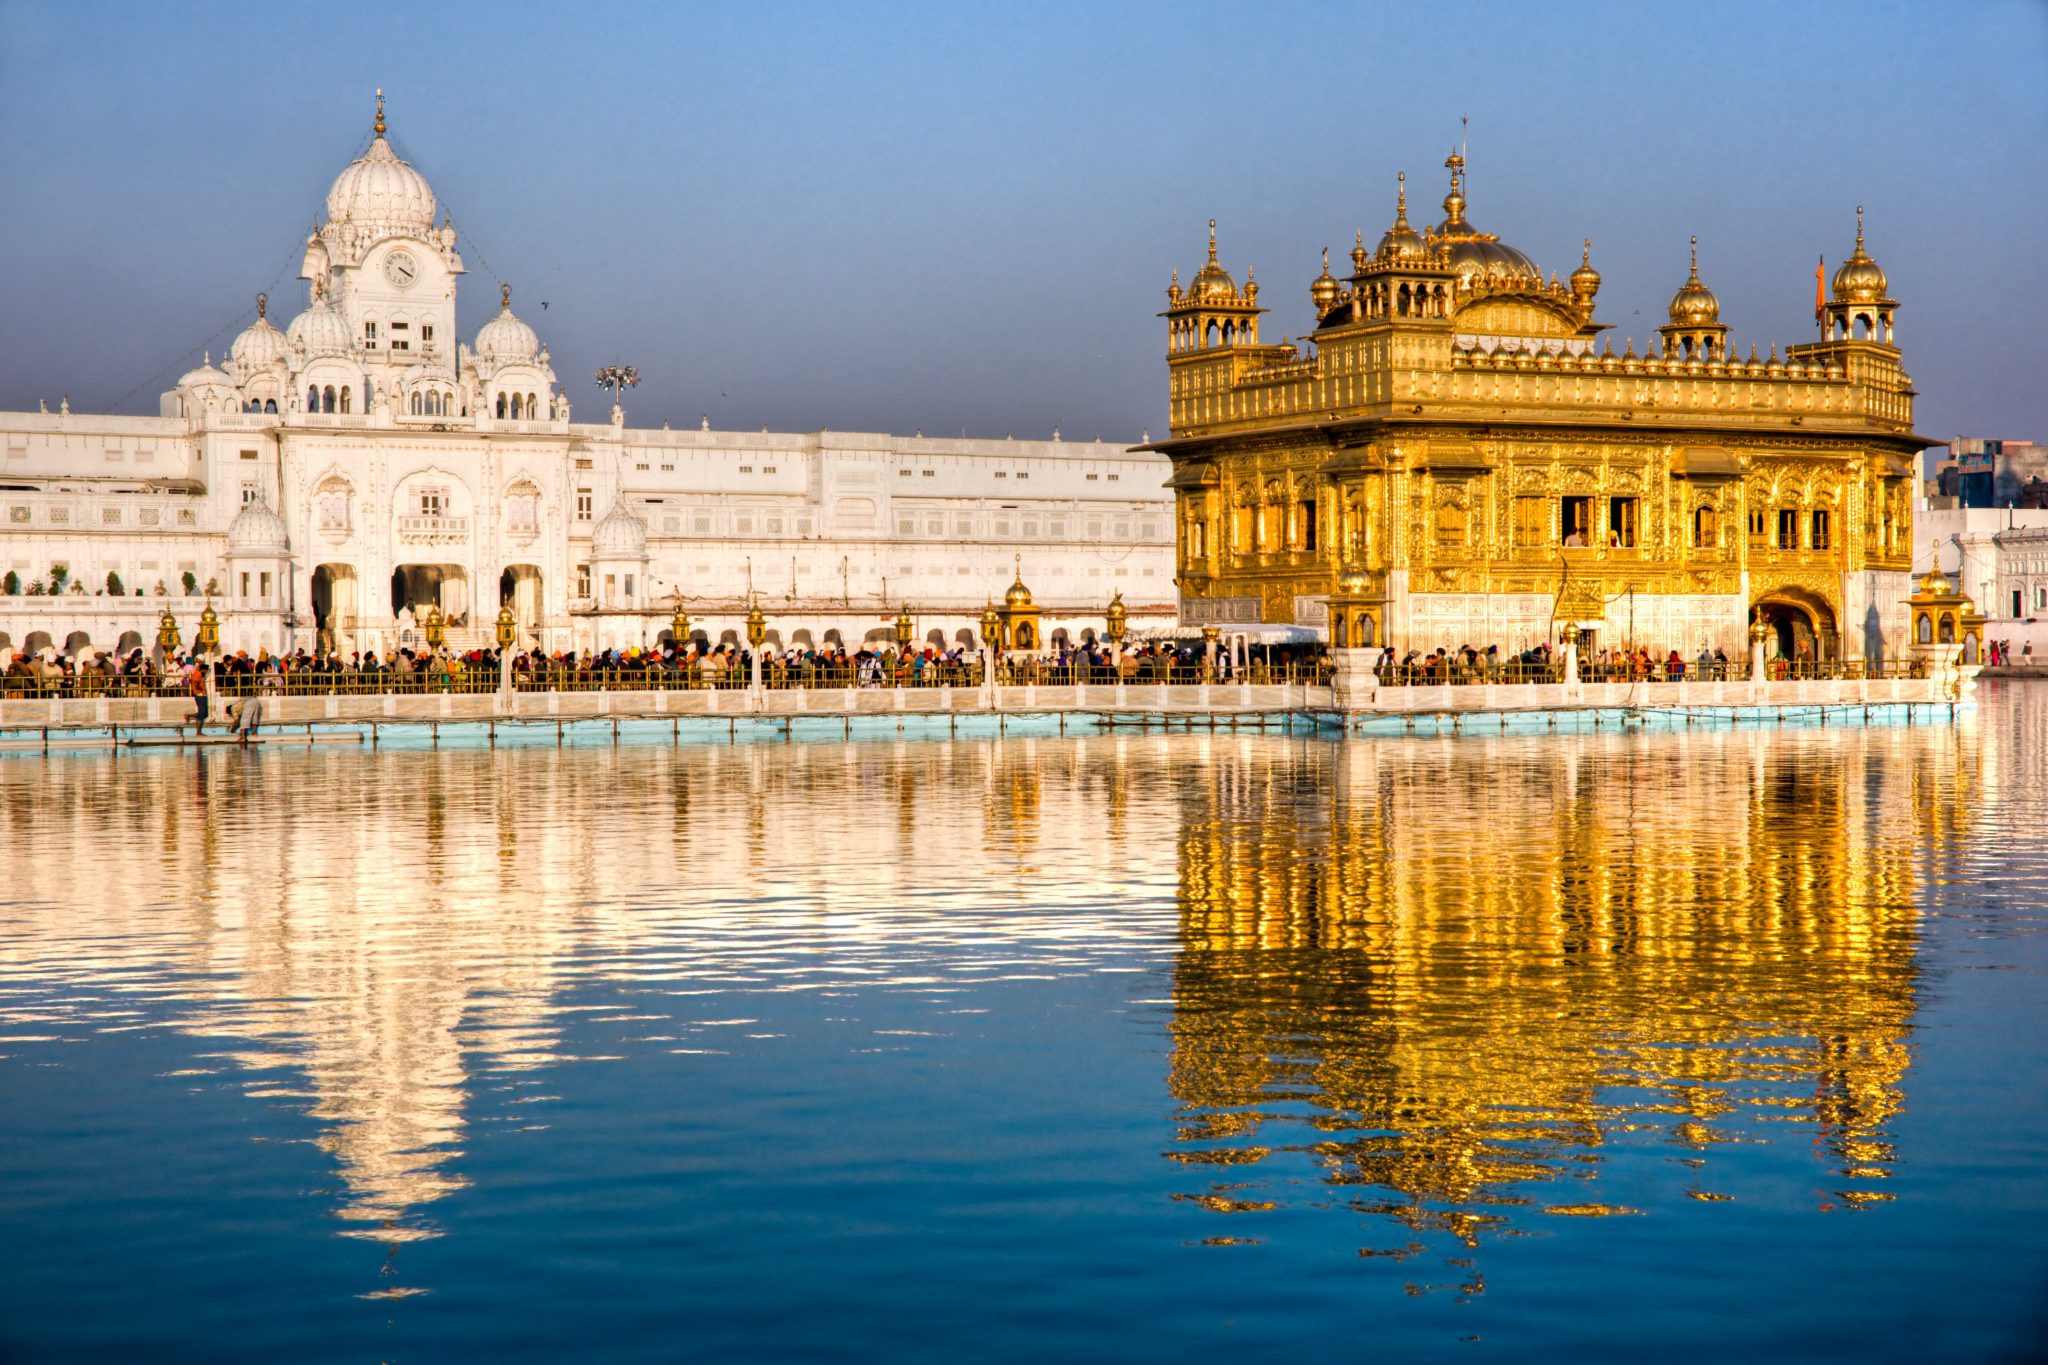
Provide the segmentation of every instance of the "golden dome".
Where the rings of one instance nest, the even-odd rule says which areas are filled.
[[[1584,240],[1581,266],[1570,275],[1569,281],[1573,295],[1589,300],[1596,295],[1601,283],[1601,275],[1590,266],[1590,238]]]
[[[1209,244],[1207,261],[1195,278],[1188,292],[1189,297],[1196,299],[1232,299],[1238,292],[1234,280],[1220,265],[1217,258],[1215,227],[1215,219],[1209,221]]]
[[[1382,237],[1374,257],[1382,264],[1421,265],[1427,262],[1428,248],[1421,234],[1414,230],[1407,217],[1405,195],[1405,171],[1398,176],[1397,217],[1389,231]]]
[[[1005,594],[1005,605],[1010,608],[1027,608],[1033,605],[1032,594],[1021,578],[1021,554],[1016,557],[1017,569],[1017,576]]]
[[[1462,190],[1464,158],[1454,151],[1444,164],[1452,170],[1452,187],[1444,200],[1445,220],[1430,232],[1429,243],[1442,253],[1447,268],[1461,276],[1468,285],[1476,278],[1496,285],[1542,287],[1543,273],[1530,256],[1500,241],[1497,235],[1478,230],[1465,216],[1466,200]]]
[[[1340,293],[1339,285],[1328,269],[1328,248],[1324,247],[1322,254],[1322,272],[1311,284],[1311,297],[1319,316],[1326,314],[1335,303]]]
[[[1888,279],[1882,268],[1865,252],[1863,228],[1863,208],[1860,204],[1857,211],[1858,223],[1856,242],[1853,254],[1836,270],[1832,282],[1833,299],[1839,302],[1876,302],[1884,299],[1888,289]]]
[[[1350,564],[1343,569],[1338,578],[1338,589],[1341,594],[1353,596],[1365,596],[1370,590],[1370,580],[1365,570],[1356,564]]]
[[[1684,326],[1711,326],[1718,322],[1719,300],[1700,280],[1697,268],[1697,236],[1692,239],[1692,261],[1688,280],[1674,296],[1670,305],[1669,316],[1673,324]]]

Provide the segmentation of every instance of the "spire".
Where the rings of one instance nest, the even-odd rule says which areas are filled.
[[[1590,237],[1583,240],[1582,257],[1582,268],[1590,268]]]
[[[1407,217],[1405,191],[1405,171],[1397,173],[1397,217],[1395,225],[1396,230],[1404,229],[1410,227]]]
[[[374,135],[379,138],[383,138],[386,133],[386,124],[384,116],[383,99],[383,92],[380,86],[376,91],[376,113],[373,127]]]
[[[1208,256],[1208,264],[1217,265],[1216,220],[1212,217],[1208,222],[1209,233]],[[1860,240],[1860,208],[1859,210],[1859,242]]]
[[[501,308],[505,311],[509,311],[511,289],[509,283],[501,283]]]
[[[1857,207],[1857,218],[1858,222],[1856,244],[1856,250],[1861,253],[1864,247],[1864,230],[1863,226],[1864,206],[1860,204]]]
[[[1690,239],[1691,251],[1691,259],[1688,285],[1696,286],[1700,284],[1697,267],[1697,236],[1693,235]]]
[[[256,297],[258,318],[262,319],[266,317],[267,307],[267,295],[263,292],[259,292]]]

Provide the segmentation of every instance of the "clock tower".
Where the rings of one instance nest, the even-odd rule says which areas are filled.
[[[435,226],[436,197],[424,177],[394,151],[388,139],[381,90],[368,149],[339,175],[327,196],[327,219],[308,236],[301,274],[316,295],[323,290],[347,323],[354,358],[363,365],[373,393],[396,394],[405,376],[455,379],[457,362],[455,302],[457,278],[465,272],[448,219]]]

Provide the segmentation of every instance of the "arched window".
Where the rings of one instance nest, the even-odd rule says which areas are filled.
[[[1944,613],[1939,620],[1939,642],[1944,644],[1955,643],[1955,619],[1952,614]]]
[[[331,413],[336,412],[336,391],[332,385],[327,385],[322,392],[322,412]]]
[[[343,413],[349,413],[351,409],[351,392],[349,386],[343,386],[340,392],[340,406],[339,410]]]
[[[507,417],[507,402],[506,395],[501,392],[497,397],[496,404],[496,416],[501,419]]]
[[[1694,517],[1694,547],[1699,548],[1713,548],[1717,542],[1717,530],[1715,510],[1710,506],[1697,507]]]
[[[421,395],[415,391],[410,400],[410,411],[412,415],[422,415],[424,410]]]
[[[320,408],[320,396],[317,386],[309,386],[306,404],[306,411],[311,412],[318,412]]]
[[[529,392],[526,397],[525,413],[528,420],[535,420],[538,416],[537,396],[533,393]]]
[[[1932,628],[1930,616],[1922,612],[1917,618],[1916,631],[1916,638],[1918,643],[1925,644],[1932,643]]]
[[[271,414],[275,414],[278,410],[276,399],[269,399],[264,401],[264,412]]]

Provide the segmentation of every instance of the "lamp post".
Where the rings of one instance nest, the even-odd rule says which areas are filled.
[[[906,653],[911,645],[915,626],[906,604],[899,606],[899,612],[894,622],[895,636],[900,653]]]
[[[1562,680],[1569,685],[1576,686],[1579,681],[1579,666],[1577,654],[1577,645],[1580,635],[1580,630],[1575,621],[1567,620],[1560,631],[1560,638],[1563,646],[1564,664]]]
[[[681,595],[677,594],[677,602],[671,616],[671,635],[672,645],[679,651],[685,648],[688,642],[691,621],[682,603]]]
[[[212,604],[209,591],[200,618],[194,643],[201,655],[200,665],[204,689],[207,696],[210,710],[215,691],[214,673],[211,661],[219,646],[219,618]]]
[[[1751,645],[1751,686],[1761,686],[1765,678],[1765,643],[1771,633],[1759,610],[1755,612],[1748,632]]]
[[[1105,612],[1105,632],[1114,647],[1120,652],[1122,642],[1127,632],[1127,609],[1123,602],[1119,590],[1113,597]]]
[[[157,639],[159,651],[165,658],[171,657],[182,643],[178,624],[172,613],[167,608],[161,611]]]
[[[611,392],[613,403],[612,420],[616,423],[623,423],[622,396],[624,389],[637,386],[639,379],[637,368],[632,366],[608,365],[596,371],[595,378],[597,386]]]
[[[762,688],[762,664],[760,652],[766,636],[766,619],[758,605],[758,597],[752,601],[745,623],[746,637],[750,647],[751,677],[753,691],[758,694]]]
[[[980,619],[984,677],[992,708],[997,704],[998,696],[996,689],[996,668],[1001,648],[1001,617],[991,602],[986,604]]]
[[[1204,681],[1214,680],[1216,668],[1216,659],[1220,637],[1220,627],[1212,624],[1203,626],[1202,636],[1204,643]]]
[[[511,693],[511,651],[517,637],[517,625],[509,603],[501,605],[496,621],[496,637],[499,649],[500,677],[500,691],[507,694]]]
[[[445,641],[445,623],[439,603],[431,603],[428,608],[424,625],[424,635],[430,651],[437,652],[441,649]]]

